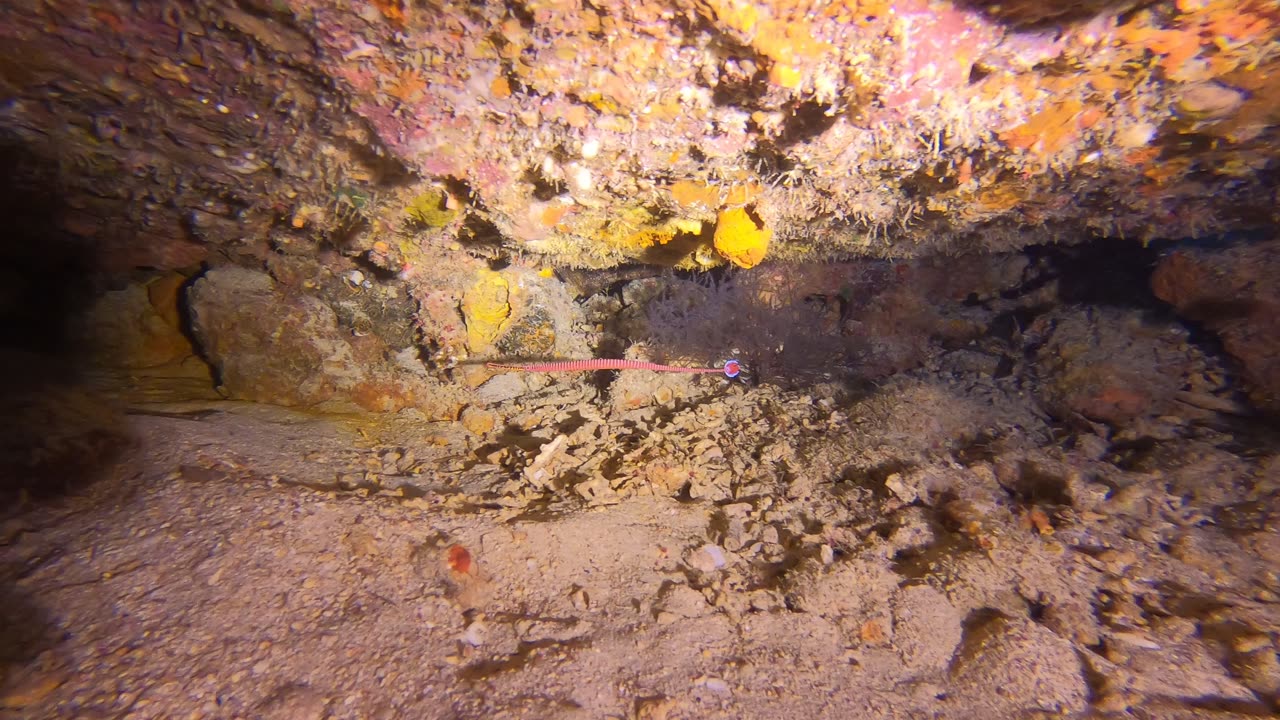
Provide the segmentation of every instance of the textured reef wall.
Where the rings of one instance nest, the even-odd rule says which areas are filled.
[[[194,4],[19,0],[0,9],[0,84],[7,99],[0,117],[7,147],[19,149],[62,184],[64,229],[90,239],[114,267],[187,267],[212,258],[242,262],[327,241],[395,272],[428,261],[455,243],[541,256],[550,264],[599,268],[633,260],[691,267],[842,255],[901,257],[936,251],[1002,250],[1093,234],[1141,239],[1195,235],[1272,221],[1280,81],[1280,3],[1265,0],[1065,3],[848,0],[825,3],[783,0],[551,1],[450,3],[401,0],[224,0]]]
[[[8,289],[2,313],[38,329],[55,293],[68,312],[100,291],[164,280],[162,297],[182,303],[190,334],[229,395],[290,404],[344,402],[375,411],[417,407],[433,417],[454,417],[460,404],[440,383],[482,384],[478,357],[620,355],[598,328],[614,313],[635,310],[652,284],[628,284],[637,263],[686,269],[749,268],[728,310],[710,326],[744,328],[735,338],[788,335],[789,343],[759,341],[758,365],[795,365],[782,355],[828,353],[793,336],[823,334],[780,311],[789,304],[815,324],[839,307],[841,323],[887,286],[857,279],[890,272],[875,263],[951,255],[1000,266],[993,256],[1034,244],[1104,237],[1110,242],[1193,237],[1274,225],[1280,108],[1280,1],[1094,1],[1089,3],[847,0],[828,3],[741,0],[438,2],[399,0],[210,0],[202,3],[19,0],[0,5],[0,205],[12,237],[0,246],[0,274]],[[1275,369],[1248,360],[1267,357],[1270,345],[1249,344],[1266,312],[1223,330],[1227,348],[1245,363],[1259,405],[1274,407]],[[906,368],[918,355],[910,341],[890,347],[902,324],[890,319],[859,360],[866,367]],[[1205,310],[1185,293],[1209,286],[1186,261],[1165,271],[1165,297],[1191,317]],[[727,349],[700,331],[696,348],[667,343],[665,355],[708,362]],[[635,297],[579,305],[602,291],[603,282]],[[282,328],[294,328],[297,343],[262,354]],[[822,313],[787,288],[826,298]]]
[[[629,259],[665,259],[699,266],[726,260],[750,268],[765,252],[782,258],[839,252],[903,257],[924,250],[987,250],[1088,233],[1145,237],[1202,233],[1245,213],[1269,213],[1270,191],[1254,183],[1270,154],[1277,8],[1271,3],[1188,2],[1075,8],[1067,16],[1036,15],[1030,3],[994,8],[910,0],[899,2],[733,2],[487,4],[445,14],[383,2],[354,24],[347,4],[295,4],[315,25],[321,65],[358,99],[353,105],[395,154],[424,175],[461,179],[487,218],[516,246],[578,264],[605,265]],[[1215,203],[1219,190],[1238,202],[1230,212]]]

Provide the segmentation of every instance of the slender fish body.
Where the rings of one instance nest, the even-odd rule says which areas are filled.
[[[502,369],[532,372],[570,372],[608,370],[647,370],[659,372],[669,372],[703,374],[721,373],[730,378],[736,378],[741,372],[740,362],[734,359],[727,360],[722,367],[688,367],[665,365],[643,361],[620,359],[592,359],[523,364],[513,364],[494,362],[486,363],[486,367],[493,369]]]

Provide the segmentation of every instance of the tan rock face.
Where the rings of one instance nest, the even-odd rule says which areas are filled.
[[[178,302],[183,276],[174,274],[160,277],[145,286],[135,284],[122,289],[106,293],[96,301],[83,320],[85,338],[96,360],[115,367],[148,368],[178,362],[194,354],[190,342],[182,333]]]
[[[188,291],[193,330],[203,353],[216,370],[223,389],[231,397],[290,406],[313,406],[324,403],[352,404],[363,409],[386,412],[414,406],[433,416],[453,419],[458,409],[450,394],[427,379],[387,361],[387,347],[374,335],[359,336],[352,328],[342,326],[333,308],[318,297],[305,294],[286,295],[267,274],[239,268],[212,269]]]
[[[1043,392],[1048,408],[1059,416],[1078,414],[1094,420],[1116,423],[1167,411],[1181,384],[1187,358],[1179,343],[1186,336],[1165,325],[1147,325],[1141,312],[1107,308],[1089,309],[1068,306],[1037,319],[1029,331],[1044,338],[1036,352],[1036,361],[1047,382]]]
[[[223,387],[235,397],[288,405],[309,405],[332,399],[336,390],[334,379],[324,372],[325,359],[330,358],[338,365],[351,365],[351,346],[339,340],[337,322],[332,311],[314,298],[297,297],[288,302],[278,293],[270,277],[262,273],[232,268],[212,271],[193,285],[190,294],[194,330],[205,352],[218,371]]]
[[[957,654],[951,670],[954,693],[948,701],[967,708],[964,717],[1003,717],[1036,712],[1050,712],[1068,715],[1082,711],[1086,704],[1087,690],[1080,661],[1070,643],[1055,635],[1049,630],[1026,619],[996,618],[971,631]]]
[[[1280,411],[1280,284],[1280,239],[1217,251],[1203,250],[1179,250],[1165,257],[1156,269],[1151,282],[1156,295],[1174,306],[1180,314],[1202,325],[1219,336],[1226,351],[1239,361],[1244,378],[1250,387],[1250,399],[1259,407],[1273,412]]]

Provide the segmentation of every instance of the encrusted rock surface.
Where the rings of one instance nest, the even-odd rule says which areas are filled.
[[[20,0],[0,7],[0,148],[5,156],[4,207],[26,239],[5,245],[7,261],[75,275],[82,294],[230,265],[268,272],[287,308],[315,297],[334,314],[353,353],[416,375],[469,374],[469,385],[485,382],[473,364],[486,358],[621,354],[636,334],[603,332],[604,299],[588,324],[575,315],[567,269],[641,264],[666,268],[741,270],[734,310],[646,352],[680,360],[715,361],[740,348],[762,377],[818,377],[851,356],[871,379],[917,366],[935,340],[957,345],[978,340],[981,325],[963,305],[940,315],[918,297],[962,290],[980,302],[1019,283],[1027,262],[1008,251],[986,268],[990,252],[1102,236],[1113,242],[1204,236],[1275,221],[1276,107],[1280,107],[1280,5],[1271,0],[1078,4],[1062,12],[1022,2],[719,0],[427,3],[379,0],[146,3]],[[309,403],[327,397],[390,410],[414,405],[408,385],[385,374],[370,385],[326,381],[250,395]],[[1275,407],[1266,310],[1224,330],[1224,342],[1246,364],[1257,404]],[[1146,413],[1147,401],[1066,392],[1059,406],[1100,419]],[[925,264],[865,265],[863,274],[813,261],[931,257]],[[41,274],[9,276],[14,297],[39,296]],[[184,350],[154,333],[127,340],[157,355]],[[686,292],[694,305],[724,293]],[[647,312],[621,298],[632,321]],[[1087,379],[1102,394],[1119,384]]]
[[[1145,415],[1157,415],[1168,411],[1177,391],[1181,389],[1188,359],[1186,354],[1187,332],[1165,322],[1149,322],[1141,312],[1116,310],[1109,308],[1086,309],[1075,307],[1041,316],[1027,331],[1034,339],[1038,362],[1043,365],[1050,407],[1060,415],[1076,413],[1095,420],[1121,422]]]
[[[324,240],[391,272],[435,263],[460,247],[539,256],[556,265],[602,267],[633,261],[701,267],[838,254],[901,257],[930,252],[998,250],[1089,236],[1179,237],[1268,222],[1277,203],[1263,171],[1275,162],[1279,8],[1273,0],[1075,4],[1064,12],[1026,3],[963,3],[944,0],[665,0],[652,2],[527,0],[421,4],[394,0],[148,3],[19,0],[0,9],[0,85],[8,99],[0,124],[13,172],[61,183],[60,231],[93,241],[109,269],[193,267],[203,260],[261,263],[273,251]]]
[[[1259,406],[1280,413],[1280,241],[1272,241],[1223,249],[1182,248],[1168,255],[1157,265],[1152,282],[1156,295],[1170,303],[1183,315],[1199,323],[1219,336],[1226,351],[1239,361],[1244,379],[1251,385],[1251,399]]]
[[[194,334],[224,390],[230,397],[291,406],[314,406],[331,401],[356,405],[368,411],[393,411],[408,407],[420,408],[432,416],[455,417],[457,410],[456,389],[443,387],[426,376],[419,363],[417,374],[392,362],[393,349],[387,348],[377,336],[359,333],[355,328],[341,325],[333,308],[315,295],[283,293],[267,273],[238,268],[224,268],[208,272],[191,287],[188,298]]]

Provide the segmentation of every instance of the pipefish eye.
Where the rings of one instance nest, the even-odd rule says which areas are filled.
[[[722,369],[726,377],[731,378],[737,377],[741,371],[740,363],[735,359],[729,359],[724,364]]]

